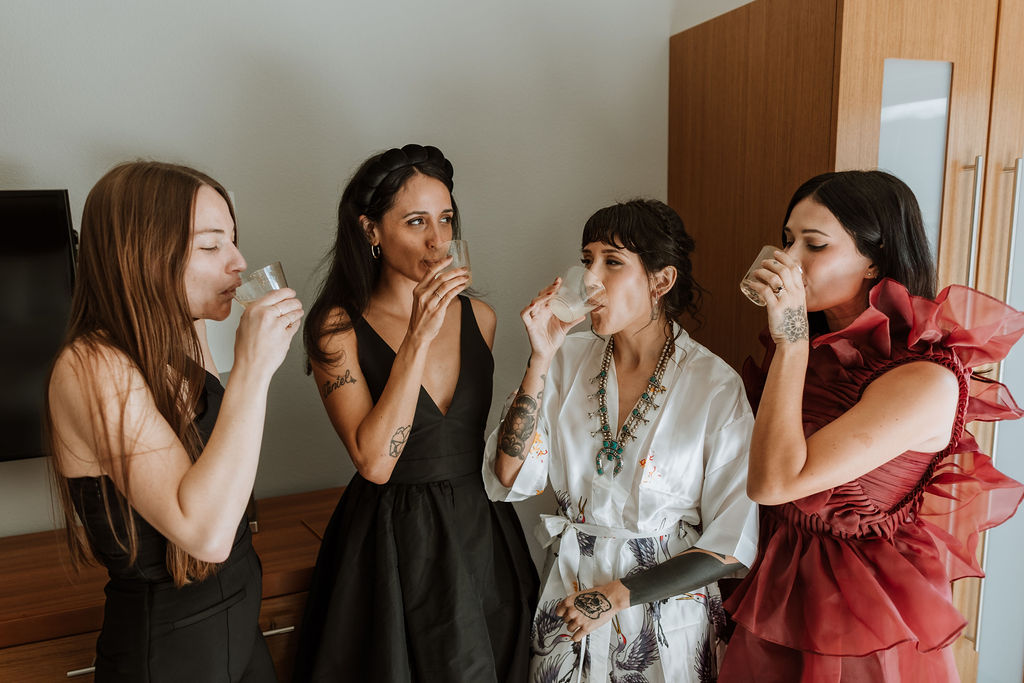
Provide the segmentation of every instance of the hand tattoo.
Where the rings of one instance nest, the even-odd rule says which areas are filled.
[[[806,311],[804,306],[800,306],[795,308],[788,308],[784,311],[783,318],[783,332],[788,342],[794,342],[809,339],[809,332],[808,321]]]
[[[501,451],[510,456],[525,461],[526,449],[532,444],[535,430],[538,405],[536,400],[527,394],[519,393],[514,400],[502,425],[499,437],[499,444]]]
[[[398,427],[391,440],[390,444],[389,457],[398,458],[401,454],[405,444],[411,431],[411,425]]]
[[[344,376],[337,376],[332,382],[331,380],[325,381],[322,387],[323,398],[326,398],[337,389],[346,384],[352,383],[356,383],[356,380],[352,377],[349,369],[346,369]]]
[[[603,613],[611,610],[611,603],[600,591],[590,591],[589,592],[578,594],[574,600],[574,606],[582,613],[590,619],[598,619]]]

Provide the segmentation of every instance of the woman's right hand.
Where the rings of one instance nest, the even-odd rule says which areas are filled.
[[[413,306],[409,324],[409,335],[423,343],[429,343],[436,337],[442,326],[447,308],[469,284],[470,276],[465,268],[458,268],[445,272],[441,271],[451,263],[451,257],[448,257],[429,270],[413,291]]]
[[[521,316],[527,331],[533,354],[549,360],[553,357],[564,341],[569,330],[583,320],[585,315],[569,323],[563,322],[552,313],[549,304],[561,284],[561,278],[556,278],[554,282],[539,293],[521,312]]]
[[[273,373],[283,362],[293,337],[299,329],[303,313],[302,303],[295,297],[296,292],[288,287],[270,292],[247,305],[242,315],[236,332],[234,350],[236,365],[249,363],[252,367],[263,369]]]

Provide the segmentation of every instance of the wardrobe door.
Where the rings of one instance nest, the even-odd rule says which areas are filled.
[[[1019,234],[1024,228],[1024,110],[1024,81],[1021,77],[1021,66],[1024,62],[1024,45],[1019,37],[1024,33],[1024,0],[1001,0],[995,63],[979,258],[976,268],[979,288],[1021,310],[1024,306],[1024,241]],[[977,639],[979,654],[978,681],[1021,681],[1024,676],[1024,655],[1020,652],[1024,638],[1024,623],[1020,616],[1024,593],[1020,580],[1020,569],[1024,562],[1024,512],[1019,512],[1006,523],[986,533],[983,546],[986,577],[982,582],[980,619]],[[991,452],[999,469],[1019,481],[1024,481],[1024,459],[1020,455],[1020,445],[1024,440],[1024,420],[997,424]],[[1002,380],[1015,393],[1019,402],[1024,398],[1024,343],[1019,343],[998,370]]]
[[[973,272],[971,254],[977,255],[980,232],[981,205],[998,6],[998,0],[842,0],[840,8],[841,43],[838,59],[838,92],[836,100],[836,135],[834,163],[836,170],[877,167],[881,159],[903,158],[905,167],[890,169],[910,184],[937,220],[935,236],[940,285],[968,282]],[[907,91],[904,86],[886,88],[886,79],[902,78],[904,83],[936,82],[940,90],[944,72],[949,95],[935,94],[934,89],[924,89],[919,97],[908,102],[883,103],[883,93]],[[939,110],[946,136],[943,152],[942,138],[923,141],[917,150],[904,131],[915,129],[914,119],[934,115]],[[883,134],[883,125],[895,123],[903,126],[903,133]],[[913,177],[913,173],[928,165],[926,186]],[[880,143],[902,143],[909,151],[880,149]]]
[[[679,212],[697,244],[693,259],[695,279],[707,290],[703,306],[704,324],[693,335],[738,370],[747,356],[761,357],[763,349],[756,338],[766,323],[765,313],[740,294],[739,281],[763,244],[781,244],[781,229],[788,199],[802,181],[830,169],[836,13],[836,0],[776,0],[754,2],[670,38],[668,203]]]

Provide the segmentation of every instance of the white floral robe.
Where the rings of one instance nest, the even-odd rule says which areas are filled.
[[[613,477],[613,463],[605,463],[603,476],[595,472],[600,426],[595,395],[605,342],[591,332],[571,333],[555,358],[545,383],[535,441],[511,489],[503,488],[493,472],[498,428],[489,436],[482,474],[491,499],[513,501],[541,493],[550,481],[560,506],[556,515],[543,515],[537,534],[550,550],[531,639],[531,682],[624,681],[635,683],[714,681],[717,675],[718,640],[715,627],[725,618],[716,584],[660,602],[630,607],[578,644],[573,644],[561,620],[554,615],[555,605],[571,593],[603,584],[661,562],[693,546],[736,558],[747,568],[755,557],[757,531],[756,506],[745,494],[752,415],[738,375],[719,358],[681,331],[661,384],[668,390],[654,398],[660,408],[647,412],[648,425],[637,428],[637,439],[624,445],[621,473]],[[608,422],[617,429],[617,383],[613,361],[607,383]]]

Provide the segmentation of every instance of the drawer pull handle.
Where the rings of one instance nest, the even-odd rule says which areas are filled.
[[[295,630],[295,626],[289,626],[280,628],[271,629],[262,633],[263,637],[269,637],[293,632]]]
[[[95,673],[95,666],[91,666],[89,667],[73,670],[66,672],[66,677],[69,678],[78,677],[87,675]]]

